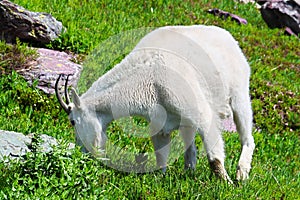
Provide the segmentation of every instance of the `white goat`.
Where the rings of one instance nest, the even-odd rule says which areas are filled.
[[[66,102],[63,101],[58,91],[58,83],[61,76],[56,81],[56,93],[61,105],[68,114],[71,122],[75,128],[77,144],[81,145],[84,151],[95,153],[97,149],[104,149],[106,141],[106,128],[112,120],[125,116],[136,115],[144,117],[150,122],[151,137],[155,151],[157,164],[160,168],[165,169],[169,152],[170,132],[178,129],[185,145],[185,168],[195,168],[196,162],[196,149],[194,141],[195,132],[199,131],[204,144],[211,169],[225,180],[231,181],[224,167],[224,160],[225,156],[220,127],[221,119],[233,114],[235,124],[239,133],[242,149],[237,169],[237,180],[247,179],[251,166],[252,155],[255,147],[252,131],[252,114],[249,89],[250,68],[239,46],[230,33],[218,27],[210,26],[194,25],[196,26],[171,26],[159,28],[151,32],[141,39],[133,51],[111,70],[98,79],[80,98],[72,87],[72,97],[73,103],[70,103],[66,80],[65,88]]]

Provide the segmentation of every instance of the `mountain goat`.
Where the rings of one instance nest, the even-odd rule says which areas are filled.
[[[237,170],[237,180],[246,180],[250,171],[252,157],[255,146],[252,134],[252,112],[249,91],[250,68],[236,40],[226,30],[213,26],[193,25],[195,26],[170,26],[158,28],[144,36],[132,51],[122,61],[96,81],[84,94],[79,97],[75,90],[71,88],[73,102],[70,102],[67,86],[67,80],[65,84],[65,103],[58,90],[58,85],[61,75],[57,79],[55,88],[57,97],[63,109],[68,113],[70,121],[75,128],[76,136],[76,143],[82,147],[83,151],[95,153],[100,149],[104,149],[107,138],[105,133],[108,125],[112,120],[127,116],[137,115],[143,117],[150,122],[151,138],[155,151],[157,166],[165,170],[169,153],[170,133],[174,130],[178,130],[183,139],[185,150],[184,156],[185,162],[185,168],[195,168],[196,162],[196,148],[194,140],[195,132],[199,132],[203,141],[209,163],[212,171],[227,181],[232,182],[224,167],[225,152],[220,128],[222,119],[232,115],[238,131],[242,148]]]

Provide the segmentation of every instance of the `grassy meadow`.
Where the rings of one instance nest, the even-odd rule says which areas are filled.
[[[251,66],[251,93],[254,121],[253,133],[256,146],[249,180],[230,185],[211,174],[199,135],[196,139],[199,152],[196,170],[192,172],[183,170],[183,155],[171,163],[165,175],[157,171],[143,174],[127,173],[105,166],[100,159],[94,159],[80,152],[79,147],[68,151],[67,144],[74,141],[74,131],[69,122],[66,114],[62,112],[54,95],[47,95],[33,86],[29,86],[14,70],[26,67],[27,61],[36,59],[36,52],[26,48],[29,44],[19,42],[12,46],[0,40],[0,129],[21,132],[25,134],[34,133],[38,134],[43,133],[57,138],[61,144],[50,153],[35,152],[27,154],[22,162],[11,161],[10,163],[0,162],[0,199],[292,199],[300,199],[300,92],[300,42],[298,38],[284,35],[283,31],[278,29],[271,30],[265,24],[255,6],[240,4],[230,0],[226,1],[181,1],[177,0],[171,1],[163,0],[142,2],[138,1],[80,0],[12,0],[16,3],[32,11],[51,13],[54,17],[62,22],[67,29],[59,38],[44,47],[74,53],[83,60],[108,39],[123,32],[145,27],[158,27],[168,25],[181,25],[202,24],[219,26],[229,31],[239,43]],[[108,134],[113,142],[117,145],[135,152],[153,151],[150,139],[128,136],[127,130],[122,129],[123,124],[130,128],[130,123],[146,128],[147,123],[141,119],[135,119],[114,122],[109,126]],[[238,134],[224,132],[224,139],[226,143],[226,168],[231,178],[235,179],[236,167],[240,152]],[[238,15],[247,19],[248,25],[240,25],[229,19],[224,20],[207,13],[209,8],[219,8]],[[123,57],[114,57],[113,44],[107,49],[101,49],[104,53],[99,55],[99,60],[111,60],[109,68]],[[126,55],[133,46],[125,46],[117,55]]]

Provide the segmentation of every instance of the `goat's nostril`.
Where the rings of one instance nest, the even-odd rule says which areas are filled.
[[[75,121],[74,120],[70,120],[72,126],[75,126]]]

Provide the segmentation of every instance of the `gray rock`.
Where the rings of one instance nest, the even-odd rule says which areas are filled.
[[[28,146],[31,142],[31,139],[27,137],[20,133],[12,132],[0,131],[0,158],[2,161],[3,157],[12,157],[10,158],[18,157],[24,155],[28,152],[30,151],[28,147]]]
[[[56,139],[52,137],[45,134],[43,134],[39,135],[39,136],[42,142],[40,143],[39,144],[38,148],[37,150],[41,152],[49,152],[53,150],[52,146],[57,146],[58,144]],[[27,139],[28,137],[31,141],[31,143],[34,136],[34,134],[29,134],[28,136],[27,134]]]
[[[6,157],[11,159],[18,158],[26,154],[26,153],[31,151],[30,146],[32,145],[32,141],[33,135],[28,135],[26,136],[21,133],[0,130],[0,160],[2,160]],[[56,139],[51,137],[47,135],[41,134],[40,137],[42,142],[38,146],[37,150],[43,152],[48,152],[52,151],[52,147],[58,145]]]
[[[246,4],[250,4],[254,5],[257,9],[260,9],[262,7],[256,2],[259,0],[235,0],[236,2]]]
[[[18,73],[21,74],[31,85],[36,79],[38,82],[37,88],[38,88],[49,94],[53,94],[54,92],[55,82],[58,77],[58,74],[62,74],[66,75],[71,74],[69,84],[76,87],[82,68],[82,66],[71,61],[73,58],[73,56],[66,53],[53,50],[40,48],[37,51],[39,55],[36,61],[30,64],[31,67],[23,70],[19,70]]]
[[[299,1],[293,0],[265,0],[263,1],[259,1],[258,3],[262,4],[262,6],[260,10],[261,12],[262,17],[267,24],[270,28],[285,28],[286,32],[290,35],[294,35],[299,36],[300,32],[300,5]]]
[[[18,38],[24,41],[43,43],[43,44],[48,43],[58,37],[61,33],[63,29],[62,23],[58,21],[51,15],[47,13],[33,12],[27,10],[22,7],[15,4],[9,1],[5,0],[0,0],[0,39],[9,42],[14,42]]]
[[[214,8],[216,9],[209,9],[207,12],[216,16],[220,16],[219,17],[226,20],[228,17],[232,19],[231,20],[236,22],[240,25],[242,24],[246,24],[248,23],[246,19],[242,18],[237,15],[231,13],[218,9]]]

